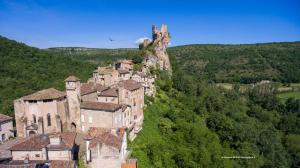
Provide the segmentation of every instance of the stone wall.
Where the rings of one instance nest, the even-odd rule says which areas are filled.
[[[0,123],[0,143],[1,141],[5,141],[7,140],[11,137],[14,137],[14,135],[12,131],[13,131],[13,124],[12,119],[11,121],[7,121],[7,122]]]

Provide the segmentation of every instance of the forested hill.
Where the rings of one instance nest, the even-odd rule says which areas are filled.
[[[236,45],[190,45],[174,47],[168,49],[168,53],[175,64],[174,60],[180,63],[180,68],[191,75],[196,76],[200,79],[207,79],[219,83],[229,82],[230,83],[234,82],[245,83],[253,83],[262,80],[270,80],[285,83],[300,82],[300,42],[287,42],[285,43],[272,43],[258,44]]]
[[[96,66],[94,64],[71,59],[67,56],[59,55],[22,44],[4,37],[0,36],[0,113],[9,114],[7,115],[13,116],[13,100],[17,98],[34,92],[41,89],[52,87],[62,90],[64,89],[64,79],[71,73],[73,73],[83,80],[86,80]]]

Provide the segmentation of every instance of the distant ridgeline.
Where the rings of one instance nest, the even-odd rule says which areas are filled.
[[[168,52],[172,61],[172,65],[183,70],[187,73],[201,79],[205,79],[219,83],[229,82],[230,83],[234,82],[243,83],[255,83],[262,80],[267,80],[285,83],[296,83],[300,82],[300,42],[285,42],[283,43],[246,44],[244,45],[213,45],[215,44],[191,45],[181,46],[169,48]],[[175,65],[175,60],[181,64]]]

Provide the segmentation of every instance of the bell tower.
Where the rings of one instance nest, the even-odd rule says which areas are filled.
[[[73,75],[72,75],[65,79],[66,89],[67,98],[68,108],[68,126],[67,128],[71,131],[77,132],[81,132],[80,110],[81,96],[81,86],[80,79]]]

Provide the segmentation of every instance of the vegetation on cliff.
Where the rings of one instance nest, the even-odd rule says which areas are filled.
[[[275,167],[299,167],[300,161],[300,101],[297,96],[280,101],[270,87],[269,92],[262,92],[260,86],[242,93],[234,87],[229,90],[218,87],[212,82],[233,82],[250,83],[263,79],[270,79],[282,82],[300,82],[299,69],[299,43],[280,43],[276,44],[229,46],[225,45],[202,45],[174,47],[168,50],[172,60],[173,72],[172,78],[163,72],[153,71],[158,77],[156,83],[158,91],[156,98],[146,98],[145,120],[143,130],[134,142],[130,144],[134,157],[138,158],[140,167]],[[109,63],[120,58],[135,58],[139,63],[140,59],[139,51],[135,50],[97,50],[98,53],[90,54],[86,51],[75,51],[41,50],[0,37],[0,112],[13,116],[13,108],[12,104],[14,99],[44,88],[54,87],[63,91],[64,87],[63,79],[71,73],[77,74],[83,81],[87,79],[98,63]],[[231,156],[244,156],[254,157],[249,159],[233,159],[223,158]]]
[[[166,74],[162,73],[157,74],[159,77],[157,81],[158,93],[155,99],[147,99],[147,107],[145,113],[145,119],[144,130],[131,145],[133,152],[133,156],[138,157],[140,167],[271,167],[297,167],[300,163],[300,148],[299,143],[294,143],[299,141],[300,130],[298,126],[300,125],[300,111],[299,100],[291,100],[285,104],[281,103],[273,92],[261,92],[261,85],[245,93],[241,93],[237,90],[224,90],[214,85],[185,74],[178,67],[173,65],[175,71],[171,80]],[[233,156],[244,157],[250,157],[250,159],[225,159]]]

